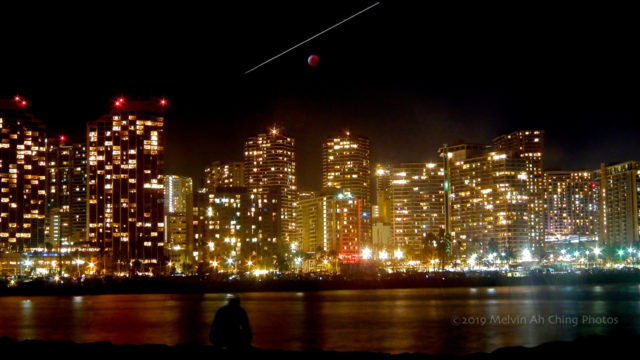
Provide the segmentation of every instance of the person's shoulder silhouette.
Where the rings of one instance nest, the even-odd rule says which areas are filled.
[[[245,311],[240,305],[240,301],[238,297],[234,297],[229,300],[228,304],[220,308],[216,314],[210,330],[209,338],[213,346],[220,349],[229,350],[241,350],[250,348],[252,338],[252,334],[247,315]]]

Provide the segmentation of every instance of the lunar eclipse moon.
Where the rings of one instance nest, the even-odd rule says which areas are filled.
[[[313,54],[308,57],[307,61],[309,65],[309,66],[313,67],[317,66],[319,62],[319,58],[317,55]]]

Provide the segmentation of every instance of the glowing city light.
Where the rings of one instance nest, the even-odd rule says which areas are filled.
[[[371,249],[367,247],[362,250],[362,257],[364,260],[368,260],[372,258],[372,251]]]

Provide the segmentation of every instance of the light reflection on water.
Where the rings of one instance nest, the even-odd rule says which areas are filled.
[[[614,286],[597,286],[561,287],[549,286],[431,289],[359,290],[313,292],[249,293],[241,294],[242,306],[247,310],[254,333],[254,345],[263,348],[298,350],[314,349],[352,351],[450,353],[461,354],[492,350],[505,346],[533,346],[552,340],[571,340],[579,336],[597,334],[640,333],[640,285],[618,285]],[[211,294],[153,295],[115,295],[56,297],[0,297],[0,335],[20,339],[65,340],[79,342],[109,341],[120,344],[162,343],[167,344],[192,343],[207,344],[209,327],[216,310],[226,303],[228,294]],[[582,315],[597,317],[618,317],[618,325],[582,324]],[[454,318],[486,318],[486,324],[467,325],[454,322]],[[491,322],[496,316],[514,321],[506,326]],[[570,322],[550,324],[549,319],[576,319],[577,326]],[[544,323],[531,323],[530,319],[544,319]]]

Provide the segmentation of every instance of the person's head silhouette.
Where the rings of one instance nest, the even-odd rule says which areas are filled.
[[[228,300],[228,305],[230,306],[239,307],[240,305],[240,299],[237,297],[233,297]]]

